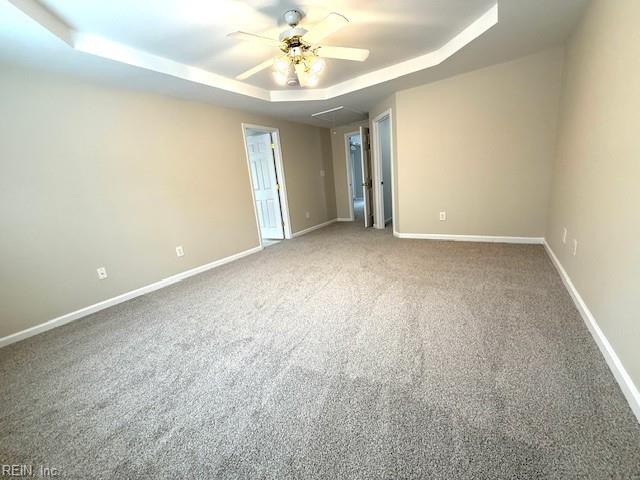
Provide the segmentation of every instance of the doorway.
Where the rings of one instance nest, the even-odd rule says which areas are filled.
[[[379,229],[384,229],[388,224],[394,225],[394,192],[393,161],[392,118],[392,113],[390,109],[373,118],[372,124],[373,128],[373,146],[375,187],[374,192],[376,206],[375,223],[375,227]]]
[[[242,124],[244,142],[257,226],[262,246],[267,246],[285,238],[292,238],[291,231],[281,150],[280,144],[279,131],[275,128],[246,124]]]
[[[347,176],[350,216],[351,220],[357,223],[361,223],[366,227],[372,226],[373,222],[371,191],[372,182],[370,172],[371,172],[368,135],[368,128],[361,126],[359,130],[345,134],[345,153],[347,172]]]
[[[351,219],[359,222],[363,222],[364,216],[363,208],[364,198],[362,188],[363,181],[361,163],[360,164],[361,150],[362,146],[360,133],[356,131],[346,134],[346,146],[347,164],[348,172],[350,173],[349,188]]]

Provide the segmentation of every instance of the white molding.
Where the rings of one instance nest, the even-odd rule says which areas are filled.
[[[271,90],[259,87],[199,68],[145,52],[91,33],[78,31],[69,26],[35,0],[9,0],[13,5],[40,25],[76,50],[211,87],[269,102],[287,102],[328,100],[436,66],[443,62],[497,24],[499,20],[497,2],[464,29],[439,48],[414,58],[358,76],[324,88],[314,89]]]
[[[297,232],[293,233],[293,238],[298,237],[304,235],[313,231],[327,226],[338,221],[338,219],[333,219],[322,223],[305,229]]]
[[[524,244],[533,244],[540,245],[544,243],[544,238],[540,237],[526,237],[504,236],[467,235],[439,234],[405,233],[394,231],[394,236],[404,239],[418,239],[435,240],[452,241],[475,242],[501,243]]]
[[[183,280],[187,278],[204,272],[258,252],[262,250],[263,246],[258,246],[241,252],[171,276],[156,282],[102,301],[55,318],[43,323],[4,337],[0,338],[0,348],[66,324],[81,318],[142,295],[155,291]]]
[[[93,34],[75,32],[72,34],[73,40],[73,48],[79,51],[122,63],[171,76],[199,84],[266,101],[270,101],[270,94],[268,90],[193,66],[155,55],[110,40]]]
[[[336,221],[339,222],[348,222],[355,221],[351,218],[337,218]]]
[[[612,346],[598,324],[595,318],[577,290],[568,274],[553,251],[545,238],[544,246],[554,266],[558,272],[576,307],[586,325],[599,348],[609,367],[620,387],[631,409],[640,424],[640,392],[627,372]]]
[[[39,2],[32,0],[8,0],[11,4],[58,38],[63,41],[68,45],[74,47],[74,39],[75,31],[68,26],[65,22],[46,8],[42,6]]]

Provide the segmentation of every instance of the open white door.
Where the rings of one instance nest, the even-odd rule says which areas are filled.
[[[279,187],[277,179],[271,133],[261,133],[257,135],[251,135],[246,137],[248,155],[258,217],[262,239],[284,239],[284,232],[279,193]]]
[[[360,127],[361,149],[361,160],[363,179],[362,185],[364,201],[364,221],[365,227],[369,227],[373,226],[372,177],[370,152],[369,129],[368,127]]]

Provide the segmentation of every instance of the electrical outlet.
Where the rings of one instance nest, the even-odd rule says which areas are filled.
[[[101,280],[105,279],[108,277],[107,272],[105,267],[100,267],[95,271],[97,271],[98,279]]]
[[[309,219],[310,217],[310,212],[307,211],[305,214],[306,218]]]
[[[446,221],[446,211],[441,211],[439,214],[439,220],[442,221]]]
[[[178,257],[180,257],[184,256],[184,250],[182,246],[177,246],[176,249],[176,253]]]
[[[575,238],[573,241],[573,256],[576,256],[577,252],[578,244],[578,242]]]
[[[321,177],[325,177],[325,170],[320,170],[320,175]]]
[[[565,244],[566,244],[567,236],[567,228],[565,227],[563,228],[562,239],[562,243]]]

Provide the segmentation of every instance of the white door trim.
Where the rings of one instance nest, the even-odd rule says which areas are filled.
[[[392,209],[392,228],[394,233],[396,233],[396,221],[397,217],[396,206],[396,197],[394,176],[395,164],[394,151],[393,128],[393,118],[392,109],[390,108],[377,115],[372,121],[372,153],[373,175],[373,190],[375,207],[374,212],[374,228],[381,229],[385,229],[384,203],[383,190],[380,183],[382,176],[382,167],[380,159],[379,130],[379,123],[388,117],[389,118],[390,146],[391,195]]]
[[[263,241],[258,216],[250,164],[248,148],[247,147],[247,139],[246,130],[250,129],[272,134],[272,138],[275,146],[274,153],[276,172],[279,184],[279,196],[282,216],[284,223],[284,233],[285,239],[289,239],[293,238],[287,197],[285,176],[280,138],[280,133],[278,128],[264,126],[246,123],[242,123],[243,142],[252,197],[255,219],[261,246],[263,246]]]
[[[359,135],[361,133],[358,131],[354,131],[344,134],[345,151],[347,178],[347,187],[349,211],[349,221],[355,221],[353,205],[354,190],[352,170],[353,166],[352,166],[350,154],[351,154],[349,140],[351,136]]]

